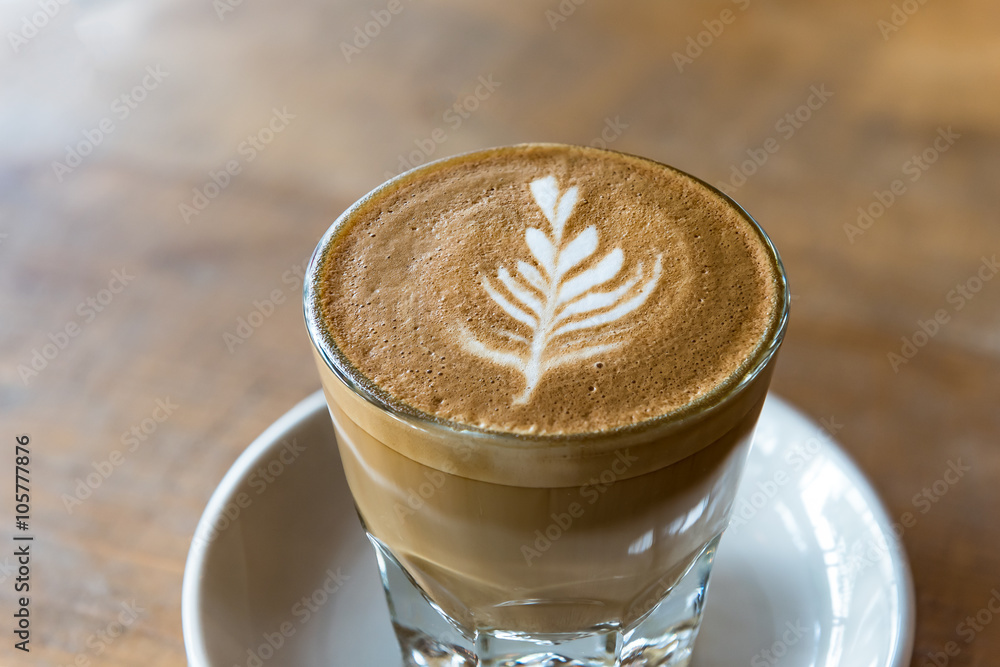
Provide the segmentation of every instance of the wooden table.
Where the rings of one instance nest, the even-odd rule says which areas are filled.
[[[786,262],[794,291],[793,318],[773,387],[814,418],[832,418],[844,426],[836,436],[871,478],[895,518],[914,517],[902,536],[912,562],[918,601],[915,665],[960,665],[993,665],[1000,650],[1000,621],[969,631],[1000,586],[1000,280],[997,273],[1000,154],[1000,5],[983,0],[956,3],[758,0],[612,3],[576,0],[529,3],[389,0],[354,2],[195,0],[59,4],[7,2],[0,11],[0,262],[2,434],[12,452],[2,458],[7,540],[13,528],[14,437],[31,435],[31,654],[12,649],[14,556],[0,556],[0,601],[5,619],[2,664],[183,665],[179,591],[187,548],[200,513],[223,473],[255,435],[318,385],[299,303],[300,270],[322,232],[345,206],[393,173],[428,159],[491,145],[541,140],[599,144],[668,162],[730,189],[771,233]],[[247,336],[237,336],[239,322],[264,310]],[[121,615],[131,619],[117,639],[107,635]]]

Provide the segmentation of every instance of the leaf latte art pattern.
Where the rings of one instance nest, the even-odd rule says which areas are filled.
[[[555,177],[547,176],[530,183],[531,194],[552,228],[549,233],[532,226],[525,231],[525,240],[535,263],[517,261],[515,272],[500,266],[495,279],[483,278],[483,289],[504,312],[531,332],[527,336],[504,330],[496,333],[524,347],[522,352],[494,349],[481,342],[466,328],[461,331],[463,348],[478,357],[519,371],[525,378],[524,391],[514,399],[514,404],[526,404],[546,372],[563,365],[584,360],[620,346],[621,342],[581,344],[581,332],[619,320],[640,307],[655,288],[661,275],[661,256],[657,255],[649,276],[640,260],[631,275],[616,288],[600,291],[595,289],[617,277],[624,267],[624,253],[617,247],[598,260],[593,257],[599,245],[596,226],[589,226],[569,241],[563,232],[580,195],[576,186],[560,193]]]

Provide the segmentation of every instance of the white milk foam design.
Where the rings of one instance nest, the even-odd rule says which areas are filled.
[[[503,330],[497,334],[526,346],[523,354],[494,349],[482,343],[466,328],[462,328],[462,344],[467,351],[491,362],[518,370],[525,378],[525,390],[513,400],[513,404],[526,404],[546,372],[560,366],[589,358],[620,346],[622,342],[588,344],[568,350],[564,349],[580,342],[580,338],[562,338],[562,344],[551,350],[557,338],[616,321],[634,311],[646,301],[661,276],[661,255],[657,255],[651,277],[645,278],[642,261],[637,262],[632,276],[619,287],[608,291],[591,291],[616,277],[624,266],[624,256],[621,248],[616,248],[584,270],[567,279],[569,273],[592,257],[598,246],[598,233],[595,226],[589,226],[571,240],[564,243],[564,229],[578,199],[578,188],[572,187],[562,194],[553,175],[530,183],[531,194],[551,226],[551,235],[533,227],[526,229],[525,240],[537,266],[524,261],[517,261],[517,277],[505,267],[500,267],[496,277],[506,292],[500,289],[487,277],[482,280],[485,291],[510,317],[529,328],[530,336]]]

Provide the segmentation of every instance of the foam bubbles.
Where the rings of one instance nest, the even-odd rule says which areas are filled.
[[[489,152],[423,169],[360,206],[327,253],[322,270],[321,309],[333,340],[359,376],[381,388],[399,403],[436,416],[492,430],[543,433],[589,432],[635,423],[669,412],[712,390],[738,370],[758,346],[777,313],[777,274],[770,254],[749,222],[727,201],[691,178],[647,161],[611,153],[538,144]]]

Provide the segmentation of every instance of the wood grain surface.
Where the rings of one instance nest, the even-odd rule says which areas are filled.
[[[4,534],[14,533],[13,444],[16,434],[31,437],[32,627],[30,655],[13,650],[14,556],[0,551],[1,664],[185,665],[179,597],[185,557],[200,512],[227,468],[260,431],[318,385],[300,307],[300,269],[320,236],[338,213],[385,178],[415,163],[476,148],[534,140],[600,144],[667,162],[727,188],[769,230],[784,258],[794,291],[793,316],[773,388],[812,416],[842,423],[838,438],[874,483],[894,517],[913,516],[902,537],[912,562],[918,600],[915,665],[995,666],[1000,651],[1000,622],[984,610],[1000,584],[1000,281],[997,277],[1000,156],[1000,5],[992,2],[725,0],[682,2],[379,0],[261,2],[257,0],[43,2],[12,0],[0,7],[0,358]],[[131,603],[140,610],[120,638],[102,635]],[[229,338],[256,309],[267,311],[245,340]],[[970,468],[954,484],[943,481],[952,463]]]

